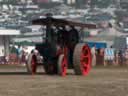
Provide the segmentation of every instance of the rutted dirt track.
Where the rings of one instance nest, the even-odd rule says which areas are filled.
[[[108,67],[104,68],[102,67],[93,68],[88,76],[85,77],[81,76],[77,76],[72,73],[74,72],[69,71],[69,74],[65,77],[53,76],[49,76],[42,73],[42,72],[37,74],[33,76],[26,74],[25,69],[25,67],[7,66],[0,66],[0,96],[128,96],[128,67],[118,68]],[[40,68],[38,68],[38,71],[43,70]]]

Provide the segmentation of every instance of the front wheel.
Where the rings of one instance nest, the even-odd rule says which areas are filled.
[[[37,60],[36,55],[32,54],[30,54],[26,63],[27,71],[27,72],[31,74],[35,74],[36,72],[37,64]]]
[[[66,56],[63,54],[61,54],[58,59],[58,74],[62,76],[66,76],[67,70],[67,65],[68,61]]]

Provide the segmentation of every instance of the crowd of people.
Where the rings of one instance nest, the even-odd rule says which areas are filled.
[[[92,66],[101,65],[107,66],[110,65],[128,65],[128,48],[124,49],[122,49],[118,50],[112,47],[112,46],[108,48],[101,48],[97,49],[95,43],[92,48],[91,46],[92,62]],[[13,65],[15,63],[18,64],[25,64],[29,54],[31,51],[29,52],[28,48],[24,46],[23,48],[23,46],[19,46],[16,48],[13,46],[11,49],[10,56],[8,56],[4,59],[2,59],[4,58],[0,59],[1,64],[8,63],[8,61],[10,65],[11,61]]]
[[[98,49],[97,50],[96,45],[93,45],[92,49],[91,47],[92,61],[92,66],[101,65],[107,66],[108,65],[128,65],[128,48],[124,49],[120,49],[118,50],[112,47],[112,46],[108,48],[102,48]]]
[[[5,60],[1,61],[5,64],[9,64],[7,63],[12,64],[25,64],[29,54],[30,54],[32,48],[29,49],[28,47],[24,46],[16,46],[18,47],[14,46],[11,46],[10,48],[10,52],[9,56],[6,56]]]
[[[26,61],[28,57],[29,54],[27,50],[27,47],[22,47],[18,46],[17,51],[17,55],[16,53],[19,64],[23,64],[27,62]]]

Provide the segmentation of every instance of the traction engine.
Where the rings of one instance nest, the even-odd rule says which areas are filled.
[[[86,24],[70,21],[62,19],[56,19],[51,16],[47,16],[46,18],[33,20],[32,23],[32,24],[36,25],[40,25],[45,26],[46,30],[46,34],[44,42],[43,42],[40,44],[36,44],[36,50],[38,50],[38,52],[36,52],[32,51],[31,54],[30,53],[26,66],[27,64],[27,69],[29,73],[34,74],[36,73],[37,66],[41,63],[44,67],[45,73],[48,74],[58,74],[62,76],[65,76],[67,72],[67,69],[70,68],[74,69],[75,74],[78,75],[87,75],[89,72],[91,68],[91,54],[90,49],[87,44],[83,43],[78,43],[80,42],[80,38],[78,30],[74,27],[78,27],[85,28],[83,27],[90,28],[96,28],[96,25],[90,24]],[[43,57],[43,61],[37,59],[39,59],[37,54],[39,54]],[[40,61],[42,62],[39,62]]]

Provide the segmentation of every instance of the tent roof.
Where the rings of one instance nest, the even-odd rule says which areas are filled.
[[[16,30],[8,29],[0,29],[0,35],[20,35],[20,30]]]

